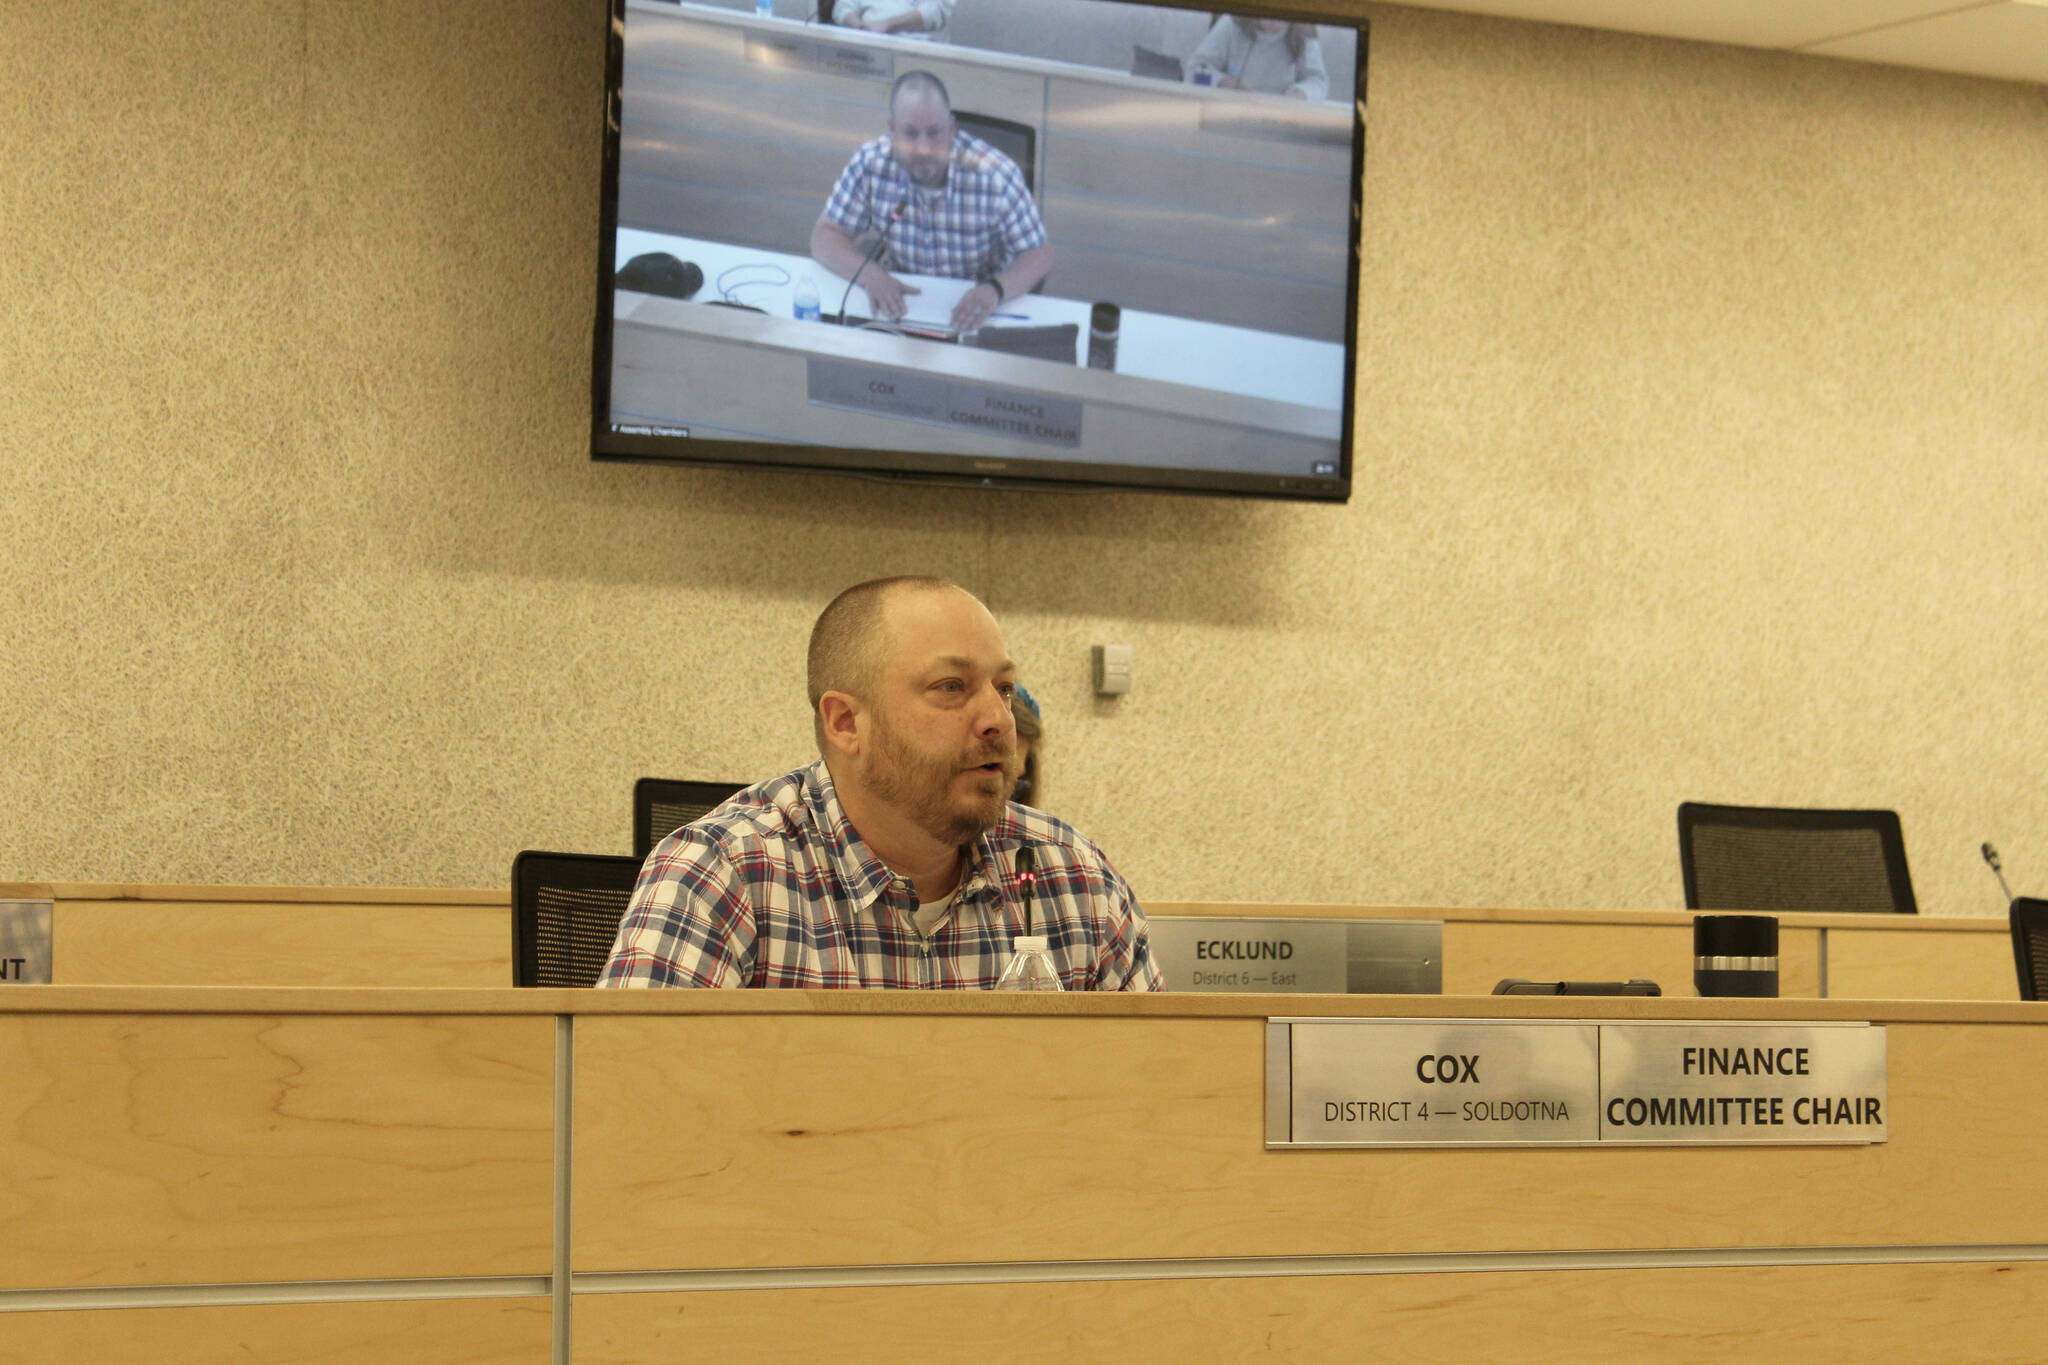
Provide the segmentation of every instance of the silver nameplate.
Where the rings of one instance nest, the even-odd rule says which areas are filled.
[[[1148,919],[1149,943],[1169,990],[1203,992],[1368,993],[1441,994],[1442,924],[1436,921],[1355,920],[1155,916]]]
[[[1583,1023],[1465,1021],[1291,1020],[1289,1133],[1279,1146],[1349,1146],[1580,1143],[1597,1140],[1597,1025]]]
[[[1635,1143],[1866,1143],[1887,1141],[1887,1042],[1885,1029],[1865,1024],[1673,1024],[1601,1025],[1601,1137]]]
[[[0,900],[0,984],[51,984],[53,977],[52,929],[54,902],[50,900]]]
[[[1864,1144],[1888,1140],[1886,1030],[1868,1024],[1606,1023],[1563,1021],[1274,1019],[1267,1021],[1266,1145],[1274,1148],[1503,1145]]]
[[[1083,404],[1035,393],[833,359],[814,358],[807,361],[807,397],[812,404],[869,413],[1063,448],[1077,448],[1081,441]]]

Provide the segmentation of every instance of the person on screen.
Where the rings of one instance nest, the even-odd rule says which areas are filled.
[[[1211,29],[1187,61],[1187,80],[1320,102],[1328,97],[1329,83],[1316,25],[1225,14]]]
[[[1146,918],[1131,889],[1096,845],[1061,820],[1008,800],[1018,769],[1013,703],[1015,670],[996,622],[980,601],[950,581],[916,577],[873,580],[839,593],[815,621],[808,652],[808,688],[820,760],[749,788],[657,844],[644,863],[598,986],[992,988],[1023,929],[1018,856],[1027,847],[1036,858],[1033,932],[1045,934],[1068,990],[1160,990],[1164,986],[1150,950]]]
[[[834,25],[880,33],[909,36],[934,35],[942,33],[951,19],[957,0],[838,0],[835,4],[813,4],[811,18],[826,20]]]
[[[861,145],[843,171],[811,233],[810,254],[841,279],[862,284],[879,315],[899,320],[906,311],[906,296],[919,291],[895,277],[892,270],[979,281],[959,300],[950,317],[954,330],[974,331],[1007,300],[1031,291],[1051,270],[1053,254],[1039,210],[1018,166],[996,148],[958,129],[945,85],[929,72],[915,69],[899,77],[890,91],[888,134]],[[872,229],[884,238],[883,259],[872,261],[856,239]]]

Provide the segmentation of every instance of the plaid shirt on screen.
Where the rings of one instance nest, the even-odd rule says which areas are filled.
[[[920,190],[893,155],[887,135],[862,145],[844,170],[825,206],[825,216],[853,237],[881,225],[889,244],[884,267],[896,271],[982,281],[1009,265],[1020,252],[1048,243],[1040,212],[1016,164],[992,146],[964,132],[956,131],[946,185],[940,190]],[[908,206],[895,222],[886,221],[899,204]]]
[[[1131,889],[1095,845],[1056,817],[1012,803],[998,824],[968,847],[969,861],[950,909],[924,940],[911,921],[919,903],[914,887],[878,861],[846,818],[822,760],[737,794],[714,812],[657,843],[644,865],[598,986],[992,988],[1013,954],[1012,938],[1023,930],[1014,868],[1015,853],[1027,843],[1037,852],[1034,932],[1045,935],[1067,990],[1161,990],[1164,985],[1151,957],[1145,917]]]

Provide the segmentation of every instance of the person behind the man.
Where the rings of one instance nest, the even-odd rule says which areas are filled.
[[[809,643],[808,684],[820,760],[747,789],[655,846],[643,866],[598,986],[993,988],[1024,929],[1017,853],[1028,846],[1034,853],[1033,933],[1044,935],[1067,990],[1162,990],[1143,913],[1132,890],[1095,844],[1058,819],[1007,800],[1019,768],[1012,709],[1015,670],[996,622],[977,598],[943,579],[901,578],[866,582],[840,593],[818,618]]]
[[[945,85],[929,71],[911,70],[892,86],[887,134],[861,145],[843,171],[810,235],[811,256],[841,279],[861,284],[879,315],[899,320],[906,311],[906,295],[920,291],[895,277],[892,270],[976,281],[951,312],[951,326],[962,333],[976,329],[1006,301],[1029,292],[1051,271],[1053,254],[1039,210],[1016,163],[989,144],[959,129]],[[887,241],[881,259],[871,262],[857,238],[873,230]]]
[[[1307,100],[1323,101],[1328,95],[1328,77],[1316,25],[1242,16],[1222,15],[1188,59],[1188,79],[1200,83],[1205,73],[1220,87],[1243,89]]]
[[[956,6],[956,0],[838,0],[834,5],[812,4],[812,18],[828,18],[832,24],[879,33],[908,36],[940,34],[944,31]]]

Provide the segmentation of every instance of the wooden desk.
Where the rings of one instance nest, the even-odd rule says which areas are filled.
[[[1877,1146],[1267,1152],[1262,1143],[1265,996],[1025,998],[953,993],[187,990],[27,987],[0,992],[0,1022],[16,1083],[0,1093],[0,1162],[15,1198],[0,1219],[1,1340],[27,1360],[83,1351],[101,1361],[278,1357],[319,1336],[335,1358],[606,1362],[668,1358],[907,1360],[1115,1358],[1237,1361],[1257,1354],[1469,1358],[1577,1361],[1625,1343],[1631,1359],[2038,1359],[2034,1306],[2048,1281],[2048,1191],[2026,1161],[2048,1121],[2048,1092],[2021,1081],[2048,1066],[2048,1017],[2026,1005],[1289,996],[1286,1014],[1366,1017],[1869,1020],[1888,1027],[1890,1142]]]
[[[498,988],[511,982],[509,899],[504,889],[327,888],[0,882],[0,897],[55,900],[53,939],[58,984]],[[1580,910],[1148,901],[1149,915],[1434,920],[1444,923],[1444,993],[1484,995],[1504,976],[1605,980],[1650,975],[1674,996],[1691,994],[1690,914],[1683,911]],[[1786,998],[2016,1000],[2017,990],[2006,922],[1996,917],[1789,915],[1781,917],[1781,995]]]
[[[1151,901],[1146,906],[1149,917],[1186,916],[1438,920],[1444,925],[1444,994],[1487,994],[1501,978],[1612,980],[1643,976],[1657,980],[1670,995],[1692,995],[1691,911],[1525,909],[1476,907],[1385,907],[1315,904]],[[1780,993],[1782,998],[1969,1000],[2017,1000],[2017,985],[2006,920],[1995,917],[1785,914],[1780,919]]]
[[[61,985],[409,987],[504,987],[512,984],[509,891],[500,889],[274,887],[93,883],[0,883],[0,897],[54,900],[52,936],[55,981]]]

